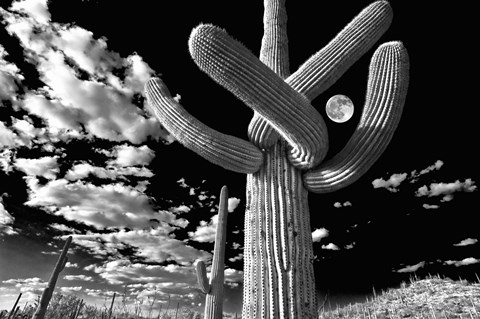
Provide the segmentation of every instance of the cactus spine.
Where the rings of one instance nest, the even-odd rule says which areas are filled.
[[[317,316],[313,266],[313,250],[308,203],[308,192],[327,193],[346,187],[360,178],[373,164],[387,147],[398,124],[404,105],[408,84],[408,54],[402,43],[397,41],[381,44],[374,53],[370,63],[366,99],[361,119],[351,138],[340,152],[327,161],[323,161],[328,150],[328,137],[326,125],[321,116],[311,105],[311,101],[327,89],[380,38],[390,25],[393,11],[387,1],[377,1],[366,7],[329,43],[305,62],[298,70],[290,75],[288,59],[285,0],[265,0],[264,23],[264,35],[259,59],[240,43],[229,36],[223,29],[210,25],[200,25],[192,31],[189,41],[189,48],[192,58],[199,68],[255,111],[248,129],[250,142],[216,132],[191,116],[170,94],[165,84],[158,77],[148,81],[145,87],[148,104],[162,125],[184,145],[210,161],[227,169],[247,174],[245,225],[243,305],[242,318],[313,318]],[[209,288],[204,279],[199,285]],[[199,266],[199,273],[205,273],[205,269]]]
[[[64,245],[63,249],[58,259],[55,267],[52,273],[47,286],[44,290],[42,294],[36,311],[32,317],[32,319],[42,319],[44,318],[57,281],[58,277],[60,273],[64,268],[67,261],[67,253],[73,237],[69,236],[66,241]]]
[[[213,259],[211,270],[210,283],[208,280],[206,273],[206,268],[203,261],[199,261],[197,264],[197,277],[200,288],[206,295],[204,318],[210,319],[223,318],[223,296],[224,274],[224,266],[225,250],[227,226],[228,206],[228,190],[227,186],[223,186],[220,193],[220,198],[218,214],[218,220],[215,239]]]

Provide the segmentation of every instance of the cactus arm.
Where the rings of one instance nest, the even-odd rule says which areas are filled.
[[[325,157],[328,146],[328,140],[326,126],[321,115],[312,107],[307,99],[293,89],[267,66],[261,62],[246,48],[240,43],[229,36],[223,29],[210,25],[200,25],[192,31],[189,41],[189,48],[192,57],[199,67],[218,83],[230,91],[251,108],[256,111],[270,123],[290,145],[289,157],[293,165],[301,169],[307,169],[313,167]]]
[[[210,283],[209,285],[208,279],[206,273],[206,267],[204,262],[199,260],[196,266],[196,271],[198,284],[203,293],[207,294],[210,292],[211,288]]]
[[[357,60],[371,47],[386,30],[391,23],[392,17],[392,11],[390,5],[385,1],[377,1],[366,8],[358,15],[326,46],[309,59],[293,74],[286,79],[286,82],[290,84],[294,89],[303,94],[311,101],[328,88]],[[266,148],[274,143],[278,138],[278,134],[267,124],[265,119],[255,113],[249,125],[249,136],[253,143],[263,148]]]
[[[339,153],[319,167],[304,174],[304,183],[308,190],[315,193],[328,193],[345,187],[356,181],[368,170],[384,151],[391,139],[400,119],[405,101],[409,77],[408,73],[409,67],[408,53],[401,42],[389,42],[380,46],[373,55],[370,65],[367,92],[365,106],[359,123],[354,133],[343,149]]]
[[[294,73],[286,80],[293,88],[304,95],[310,100],[312,100],[322,93],[332,85],[367,51],[372,47],[390,26],[393,16],[393,12],[390,5],[387,1],[376,1],[365,8],[332,40],[322,49],[311,57]]]
[[[47,286],[44,290],[40,299],[37,309],[32,318],[33,319],[42,319],[45,317],[46,311],[54,290],[58,277],[60,273],[64,268],[66,263],[67,255],[69,247],[72,241],[72,236],[69,236],[66,241],[64,245],[63,249],[58,259],[55,267],[52,273]]]
[[[145,90],[148,104],[154,114],[167,131],[175,137],[181,144],[190,149],[211,162],[229,170],[242,173],[252,173],[258,170],[263,160],[263,156],[260,150],[250,142],[241,139],[233,136],[221,133],[205,125],[186,111],[171,95],[165,84],[158,78],[153,78],[146,83]]]
[[[290,84],[295,90],[304,95],[311,101],[335,83],[364,53],[370,49],[373,45],[388,28],[391,23],[393,14],[391,7],[387,1],[376,1],[364,9],[333,39],[323,48],[311,57],[295,72],[286,79],[286,82]],[[252,142],[262,148],[267,148],[275,142],[278,138],[277,132],[270,126],[266,123],[265,119],[255,113],[249,125],[249,137]],[[281,76],[283,75],[277,72]]]

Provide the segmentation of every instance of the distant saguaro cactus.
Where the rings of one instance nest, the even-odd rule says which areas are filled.
[[[199,68],[255,111],[248,129],[249,141],[223,134],[205,125],[188,113],[170,93],[165,84],[158,78],[149,79],[145,87],[148,104],[162,125],[182,144],[211,162],[233,171],[247,174],[244,257],[244,278],[242,318],[313,318],[317,316],[312,241],[308,203],[308,192],[325,193],[343,188],[359,179],[377,160],[389,143],[401,117],[408,85],[408,54],[402,43],[397,41],[381,44],[374,53],[370,63],[365,105],[359,124],[344,148],[330,159],[323,161],[328,151],[327,127],[321,115],[311,106],[311,101],[328,88],[375,43],[391,24],[392,10],[387,1],[376,1],[364,9],[329,43],[305,62],[296,72],[290,74],[287,40],[285,0],[264,0],[264,33],[259,59],[240,43],[229,36],[224,30],[212,25],[200,25],[192,31],[188,44],[191,56]]]
[[[45,315],[57,281],[59,274],[63,270],[68,259],[67,254],[69,247],[72,241],[72,237],[70,235],[66,241],[64,245],[63,249],[58,259],[55,267],[52,273],[47,286],[44,290],[42,294],[37,308],[31,319],[44,319]]]
[[[209,282],[206,273],[206,268],[203,261],[199,261],[197,264],[197,277],[200,288],[206,295],[204,318],[209,319],[214,319],[223,318],[223,302],[224,268],[225,248],[226,240],[228,208],[228,190],[227,186],[223,186],[220,193],[220,197],[218,215],[218,220],[215,239],[213,259],[212,263],[210,280]]]

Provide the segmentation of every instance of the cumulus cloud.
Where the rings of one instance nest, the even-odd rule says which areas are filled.
[[[453,197],[453,193],[460,192],[471,192],[476,191],[477,187],[474,182],[470,179],[466,179],[466,180],[462,182],[458,180],[454,182],[448,183],[432,183],[428,186],[424,185],[418,189],[415,195],[418,197],[426,196],[430,197],[443,196],[443,201],[450,201]]]
[[[18,233],[13,229],[12,225],[14,221],[14,219],[5,208],[3,204],[2,198],[0,196],[0,235],[13,235]]]
[[[116,159],[110,162],[123,167],[140,165],[141,166],[148,165],[154,157],[155,155],[154,151],[149,148],[148,146],[144,145],[140,147],[137,147],[124,144],[114,147],[113,153],[116,157]]]
[[[72,263],[67,261],[66,265],[65,263],[65,268],[77,268],[80,266],[76,263]]]
[[[330,243],[326,245],[322,245],[322,249],[331,250],[339,250],[339,247],[336,245],[332,243]]]
[[[6,127],[4,123],[0,121],[0,146],[1,148],[14,146],[16,143],[17,138],[18,138],[16,134]]]
[[[418,270],[419,268],[423,268],[425,264],[425,262],[423,261],[416,264],[414,265],[410,265],[397,270],[397,272],[401,273],[414,272]]]
[[[114,284],[142,283],[144,284],[159,283],[168,284],[163,286],[164,288],[171,284],[172,288],[182,289],[182,284],[194,285],[196,281],[196,275],[192,267],[184,267],[171,264],[166,266],[154,265],[149,265],[137,263],[132,263],[127,260],[106,261],[103,265],[98,266],[94,266],[92,270],[109,283]]]
[[[312,238],[313,242],[317,242],[321,241],[322,238],[328,237],[329,233],[329,231],[328,230],[324,228],[319,228],[321,229],[315,229],[312,233]]]
[[[91,276],[81,275],[66,275],[62,278],[65,280],[72,281],[93,281],[93,278]]]
[[[128,176],[132,176],[148,178],[152,177],[154,175],[152,171],[145,167],[117,167],[113,166],[101,167],[95,166],[88,163],[80,163],[72,166],[66,173],[65,178],[70,181],[74,181],[84,179],[91,175],[103,179],[109,179],[114,180]]]
[[[453,245],[456,246],[466,246],[475,244],[479,241],[477,239],[467,238],[456,244]]]
[[[48,10],[47,4],[47,0],[23,0],[21,1],[17,1],[13,2],[10,9],[16,11],[24,13],[36,20],[38,22],[43,24],[47,24],[50,20],[51,16]]]
[[[336,202],[332,205],[337,208],[343,207],[352,206],[351,202],[349,201],[345,201],[343,204],[339,202]]]
[[[415,170],[410,173],[409,177],[407,173],[398,173],[391,175],[389,179],[385,180],[381,178],[376,179],[372,182],[373,188],[385,188],[391,192],[398,192],[398,186],[408,178],[411,183],[417,181],[419,176],[424,175],[435,170],[439,170],[444,164],[442,160],[437,160],[435,163],[418,172]]]
[[[72,235],[74,243],[89,250],[93,254],[99,256],[107,256],[105,255],[119,256],[121,251],[128,247],[134,247],[134,256],[143,258],[149,262],[163,263],[164,262],[175,262],[181,265],[190,265],[197,259],[207,260],[212,254],[194,248],[177,239],[173,238],[169,235],[172,229],[167,226],[159,227],[148,230],[123,230],[116,232],[105,234],[101,234],[93,233],[85,235]]]
[[[242,253],[240,253],[240,254],[234,257],[230,258],[229,259],[230,262],[240,261],[244,259],[244,257]]]
[[[424,204],[423,204],[422,207],[426,209],[437,209],[441,206],[438,205]]]
[[[232,212],[236,209],[240,202],[240,199],[234,197],[230,197],[229,199],[228,197],[228,212]]]
[[[218,222],[218,214],[217,214],[213,216],[212,215],[210,222],[202,221],[200,223],[195,232],[188,232],[188,234],[191,240],[199,242],[214,242],[215,240],[216,230]]]
[[[18,89],[18,84],[24,79],[19,70],[17,66],[12,63],[7,62],[5,59],[8,54],[2,45],[0,43],[0,101],[5,100],[16,101],[16,92]]]
[[[33,176],[41,176],[47,179],[55,179],[59,171],[59,166],[57,162],[58,158],[56,155],[52,157],[43,157],[35,159],[17,158],[14,165],[17,169],[24,172],[28,175]]]
[[[387,180],[383,180],[382,178],[376,179],[372,182],[373,187],[376,188],[385,188],[391,192],[396,192],[398,191],[397,187],[407,178],[407,174],[405,173],[401,173],[403,174],[394,174]]]
[[[449,265],[453,265],[457,267],[469,265],[480,263],[480,259],[472,258],[474,257],[470,257],[459,261],[451,260],[449,260],[445,261],[445,264]]]
[[[75,293],[81,291],[83,287],[79,286],[74,286],[76,287],[60,287],[60,289],[63,293],[67,293],[67,294],[71,293]]]
[[[421,170],[419,173],[419,175],[422,175],[434,170],[439,170],[443,165],[444,164],[443,161],[439,160],[437,160],[434,164],[430,166],[425,169]]]
[[[162,138],[171,142],[169,135],[152,116],[143,110],[143,105],[136,105],[134,101],[143,93],[143,83],[154,75],[154,71],[135,52],[126,58],[109,50],[106,38],[95,38],[92,32],[76,26],[49,22],[51,18],[47,6],[47,1],[26,0],[22,2],[14,2],[9,11],[0,8],[0,15],[5,23],[7,32],[19,39],[27,61],[31,62],[36,68],[45,87],[35,90],[28,90],[20,106],[44,120],[46,124],[60,130],[84,130],[83,134],[113,141],[127,141],[136,144],[146,141],[150,137],[157,139]],[[1,91],[2,96],[16,91],[21,78],[16,68],[3,62],[0,66],[8,71],[2,71],[0,77]],[[0,50],[2,59],[6,54],[4,50]]]
[[[64,179],[59,179],[51,181],[44,185],[39,185],[38,181],[30,178],[27,182],[29,189],[29,199],[25,204],[31,206],[41,207],[63,216],[68,220],[72,220],[99,228],[114,227],[145,227],[151,224],[152,219],[169,223],[183,225],[183,220],[176,220],[174,213],[166,211],[156,211],[151,206],[151,199],[146,195],[131,187],[120,184],[111,184],[99,186],[78,181],[72,183]]]
[[[39,294],[43,292],[43,291],[47,286],[47,282],[46,282],[41,279],[37,277],[32,277],[34,278],[16,279],[10,279],[3,281],[2,282],[2,283],[12,285],[23,293],[28,292]]]

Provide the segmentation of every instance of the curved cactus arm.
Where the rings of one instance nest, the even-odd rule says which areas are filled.
[[[157,78],[153,78],[148,81],[145,86],[145,91],[149,107],[150,107],[154,114],[167,131],[175,137],[182,144],[211,162],[229,170],[242,173],[253,173],[257,171],[262,163],[263,159],[263,153],[255,146],[249,142],[233,136],[221,133],[207,126],[191,115],[181,106],[179,102],[172,97],[168,89],[161,79]]]
[[[299,69],[287,78],[286,82],[290,84],[295,90],[304,95],[311,101],[331,86],[366,52],[373,46],[390,25],[392,20],[393,14],[391,7],[387,1],[376,1],[365,8],[333,39],[323,48],[301,65]],[[278,134],[273,128],[265,124],[265,119],[257,115],[252,118],[249,127],[249,136],[254,144],[260,147],[266,148],[277,140]]]
[[[206,267],[204,262],[202,261],[198,261],[196,267],[196,271],[198,284],[203,293],[207,294],[210,293],[211,287],[208,280],[206,273]]]
[[[319,167],[304,174],[304,183],[307,189],[315,193],[325,193],[334,191],[349,185],[357,180],[368,170],[384,151],[391,139],[400,119],[407,91],[409,77],[408,73],[409,67],[408,53],[401,42],[389,42],[380,46],[373,55],[370,65],[367,92],[365,105],[360,122],[353,135],[342,150],[331,159],[327,161]]]
[[[212,25],[200,25],[192,31],[189,41],[189,48],[192,57],[199,67],[218,83],[230,91],[251,108],[256,111],[270,123],[291,146],[289,157],[293,165],[301,169],[307,169],[313,167],[325,157],[328,146],[328,140],[326,126],[321,115],[312,107],[307,99],[294,90],[239,42],[230,37],[225,31]]]
[[[374,45],[390,26],[393,16],[393,12],[390,5],[387,1],[378,1],[371,4],[365,8],[332,40],[323,48],[311,57],[294,73],[289,77],[286,80],[293,88],[304,95],[310,100],[312,100],[322,93],[332,85],[367,51]]]

